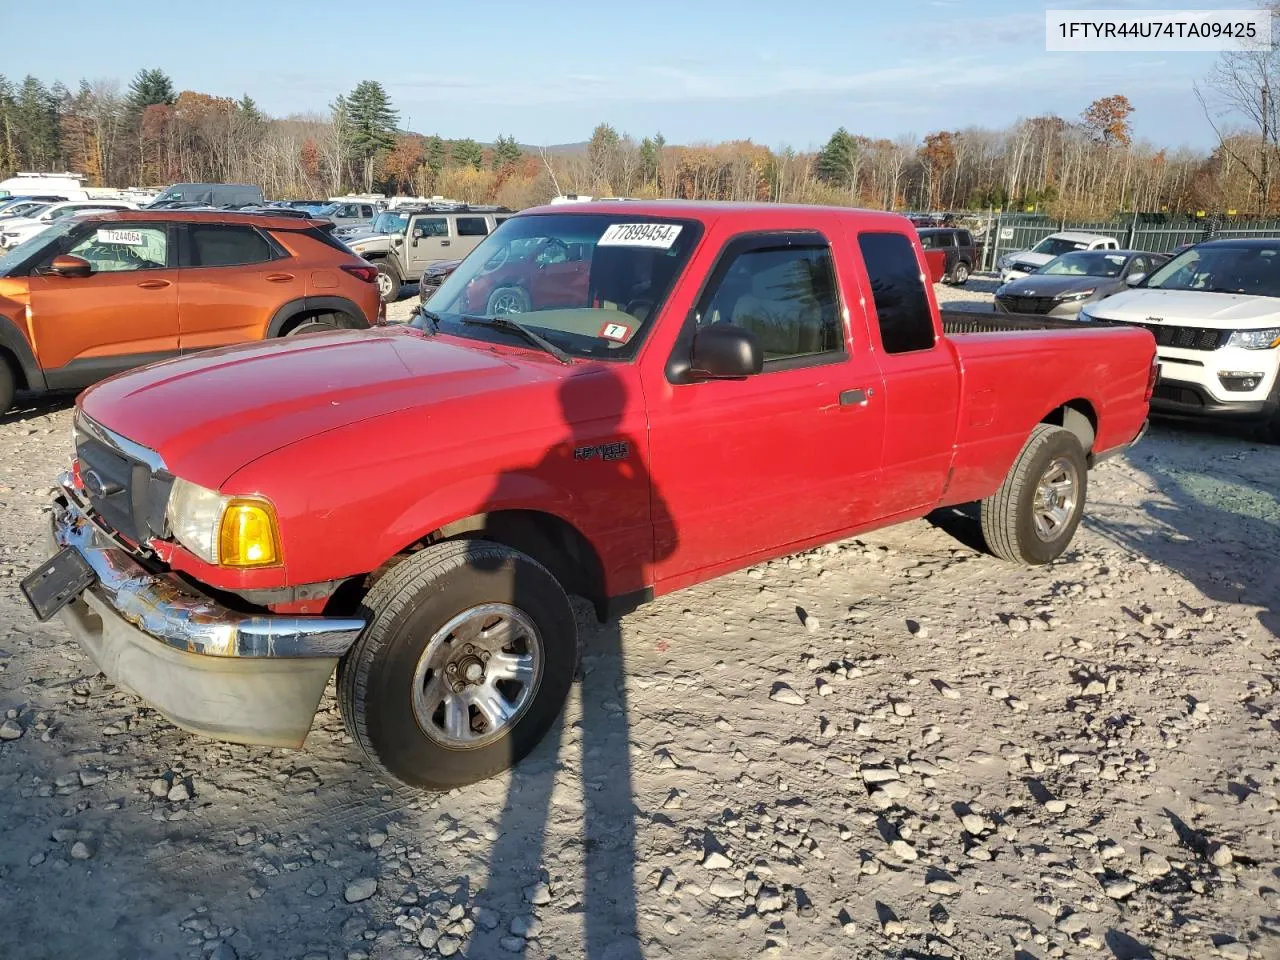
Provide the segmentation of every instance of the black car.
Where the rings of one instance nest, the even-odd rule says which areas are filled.
[[[1063,254],[1024,277],[1008,282],[997,289],[995,296],[996,309],[1012,313],[1039,314],[1073,319],[1085,303],[1094,302],[1138,284],[1147,276],[1169,259],[1167,254],[1130,250],[1093,250],[1089,251],[1074,251]]]
[[[924,227],[917,230],[921,244],[925,251],[926,261],[930,264],[931,279],[940,280],[957,285],[966,283],[978,262],[978,250],[970,230],[953,227]]]

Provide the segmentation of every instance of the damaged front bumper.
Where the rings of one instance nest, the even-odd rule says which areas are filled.
[[[194,733],[235,742],[299,748],[303,743],[331,673],[366,625],[361,619],[261,615],[236,612],[201,594],[172,574],[149,571],[102,526],[68,483],[53,504],[51,532],[55,549],[73,547],[91,567],[97,579],[59,613],[72,634],[105,675],[141,696],[175,724]]]

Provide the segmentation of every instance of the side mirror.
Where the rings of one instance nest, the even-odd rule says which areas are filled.
[[[47,271],[54,275],[66,278],[82,278],[90,276],[93,272],[92,263],[78,256],[64,254],[54,257]]]
[[[1146,274],[1139,272],[1128,276],[1125,281],[1128,286],[1135,286],[1141,283],[1145,278]]]
[[[760,373],[763,367],[763,354],[756,336],[745,329],[729,324],[715,324],[698,329],[693,339],[690,357],[690,372],[695,379],[737,379]]]

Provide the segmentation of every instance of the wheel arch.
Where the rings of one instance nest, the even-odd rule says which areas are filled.
[[[1093,450],[1098,432],[1099,421],[1095,406],[1086,398],[1075,398],[1061,404],[1048,412],[1039,422],[1059,426],[1067,430],[1076,436],[1085,452],[1089,465],[1093,465]]]
[[[0,363],[5,363],[11,370],[15,378],[15,384],[18,389],[43,389],[47,386],[44,375],[25,336],[17,324],[8,317],[0,314]]]
[[[350,329],[366,329],[370,325],[361,308],[354,302],[344,297],[332,296],[298,298],[288,302],[277,309],[267,326],[266,338],[270,339],[284,335],[289,330],[303,320],[323,314],[345,315],[347,319],[345,326]]]

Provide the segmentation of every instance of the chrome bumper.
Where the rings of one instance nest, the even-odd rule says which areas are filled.
[[[353,644],[366,622],[360,619],[271,616],[237,613],[193,592],[173,576],[150,573],[95,525],[88,510],[78,501],[76,491],[63,485],[63,499],[53,504],[53,534],[57,547],[74,546],[94,570],[98,580],[93,588],[119,615],[156,640],[187,652],[207,656],[252,658],[339,657]]]
[[[135,692],[177,725],[198,734],[240,743],[301,747],[333,669],[365,625],[364,620],[250,615],[231,611],[185,586],[175,577],[148,571],[99,527],[70,491],[54,503],[51,532],[55,548],[74,547],[94,570],[98,580],[60,613],[63,621],[104,675]]]

